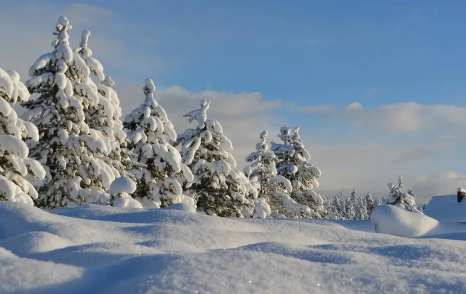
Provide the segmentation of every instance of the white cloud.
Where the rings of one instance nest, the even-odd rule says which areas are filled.
[[[361,146],[350,146],[346,145],[334,146],[326,146],[312,145],[308,146],[313,157],[312,162],[322,170],[319,192],[330,196],[335,195],[343,189],[344,195],[348,195],[355,188],[359,194],[364,194],[370,191],[373,196],[385,197],[388,193],[387,183],[396,182],[399,175],[403,176],[406,188],[412,188],[415,192],[419,203],[427,203],[432,195],[439,195],[454,194],[457,188],[465,185],[466,176],[450,170],[438,171],[430,160],[440,152],[447,152],[442,149],[429,146],[409,147],[388,147],[372,144]]]
[[[342,118],[351,122],[357,125],[391,133],[410,133],[446,129],[454,129],[461,125],[466,124],[466,108],[457,106],[447,105],[425,105],[413,102],[384,105],[374,108],[365,108],[361,103],[356,102],[349,104],[345,109],[340,109],[327,105],[307,106],[294,109],[298,112],[313,113],[319,114],[327,118]]]

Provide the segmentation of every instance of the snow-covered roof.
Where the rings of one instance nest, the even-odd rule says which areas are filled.
[[[440,221],[447,222],[466,222],[466,196],[461,203],[457,203],[457,195],[445,195],[443,196],[434,196],[427,205],[424,211],[425,214],[431,217]]]

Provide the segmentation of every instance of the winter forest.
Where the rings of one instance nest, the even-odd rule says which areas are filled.
[[[93,36],[89,30],[78,32],[76,45],[70,42],[71,21],[62,15],[49,35],[45,31],[41,38],[50,38],[51,44],[30,66],[28,77],[10,69],[0,69],[0,293],[148,293],[416,293],[466,293],[465,275],[466,205],[466,189],[458,188],[457,195],[433,196],[428,205],[418,206],[409,174],[397,175],[384,189],[385,193],[350,188],[352,192],[327,195],[319,183],[328,177],[339,186],[342,179],[328,167],[314,165],[310,144],[304,140],[306,126],[278,126],[255,134],[247,158],[233,157],[235,143],[222,126],[222,119],[209,114],[222,107],[212,98],[199,101],[176,118],[170,113],[186,106],[176,100],[176,109],[165,111],[163,96],[163,82],[142,76],[139,93],[130,97],[118,93],[118,74],[114,79],[97,57],[105,56],[106,52],[93,52]],[[129,99],[138,101],[136,108],[125,114],[120,105]],[[343,173],[359,173],[351,164],[361,163],[351,159]],[[183,130],[177,129],[175,119],[184,119],[189,127]],[[421,202],[424,194],[419,186],[415,186]],[[387,167],[376,162],[377,169]],[[397,119],[407,114],[401,111]],[[458,181],[456,174],[448,175]]]
[[[200,107],[183,115],[194,127],[177,133],[162,105],[157,102],[156,88],[150,78],[143,83],[140,106],[127,115],[123,115],[111,76],[104,72],[104,66],[95,58],[89,44],[90,31],[83,31],[80,45],[71,47],[68,32],[72,27],[67,17],[60,17],[55,29],[51,51],[39,57],[29,70],[29,78],[24,85],[15,71],[1,71],[1,112],[2,132],[0,142],[1,157],[0,200],[27,203],[46,210],[95,202],[120,207],[152,209],[181,203],[200,213],[225,217],[252,217],[325,218],[339,220],[368,219],[373,209],[380,204],[394,204],[411,211],[417,211],[413,190],[403,191],[403,181],[401,175],[396,185],[388,184],[387,197],[372,197],[370,193],[359,195],[354,189],[351,195],[322,196],[313,190],[319,186],[318,179],[322,176],[321,169],[311,164],[311,157],[299,135],[299,127],[292,129],[286,125],[269,137],[267,129],[258,135],[258,143],[251,147],[251,153],[246,159],[250,165],[239,171],[232,153],[233,144],[223,132],[221,122],[208,118],[208,111],[211,101],[200,101]],[[27,110],[19,118],[13,106],[18,103]]]

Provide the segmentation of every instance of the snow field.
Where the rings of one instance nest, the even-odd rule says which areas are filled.
[[[48,212],[19,203],[2,202],[0,206],[0,292],[59,293],[261,293],[466,293],[465,243],[457,240],[444,240],[440,237],[404,238],[374,233],[374,224],[370,221],[335,221],[300,219],[238,219],[214,217],[182,211],[184,205],[178,204],[167,209],[135,210],[98,205],[82,205],[75,208],[61,208]],[[377,212],[387,217],[399,211],[385,210]],[[464,239],[459,231],[456,236],[460,239]]]

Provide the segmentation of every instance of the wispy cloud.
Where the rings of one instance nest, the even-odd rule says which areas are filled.
[[[381,90],[377,87],[373,87],[371,88],[370,88],[364,91],[364,95],[366,96],[370,96],[379,92]]]

